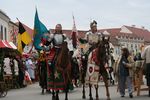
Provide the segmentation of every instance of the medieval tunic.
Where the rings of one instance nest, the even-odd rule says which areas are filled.
[[[100,61],[98,61],[97,56],[97,52],[98,48],[97,48],[93,50],[90,54],[88,58],[88,63],[86,77],[85,79],[87,84],[89,84],[89,83],[94,85],[98,85],[100,75],[104,78],[108,78],[108,76],[105,66],[101,66],[100,63]]]
[[[96,49],[92,51],[89,56],[88,61],[87,71],[85,81],[88,85],[89,83],[92,84],[97,85],[99,80],[99,67],[100,66],[96,65],[97,60],[96,57]]]

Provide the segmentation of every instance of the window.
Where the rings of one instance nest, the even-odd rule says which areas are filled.
[[[3,40],[3,26],[1,24],[1,40]]]
[[[131,44],[131,48],[133,48],[133,44]]]
[[[135,44],[135,49],[137,49],[137,44]]]
[[[7,30],[5,26],[5,40],[7,40]]]
[[[127,49],[129,46],[128,42],[126,45]]]

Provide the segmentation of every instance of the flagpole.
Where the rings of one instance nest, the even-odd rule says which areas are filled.
[[[18,21],[19,22],[21,21],[16,17],[16,18]]]

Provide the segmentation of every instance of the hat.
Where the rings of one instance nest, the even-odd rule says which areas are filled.
[[[92,27],[97,26],[97,22],[94,20],[90,23],[90,27]]]

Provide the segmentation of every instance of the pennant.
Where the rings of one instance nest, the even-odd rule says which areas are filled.
[[[71,34],[72,38],[72,43],[74,48],[76,48],[77,44],[77,38],[78,32],[76,28],[75,19],[73,15],[73,23],[72,36]]]

